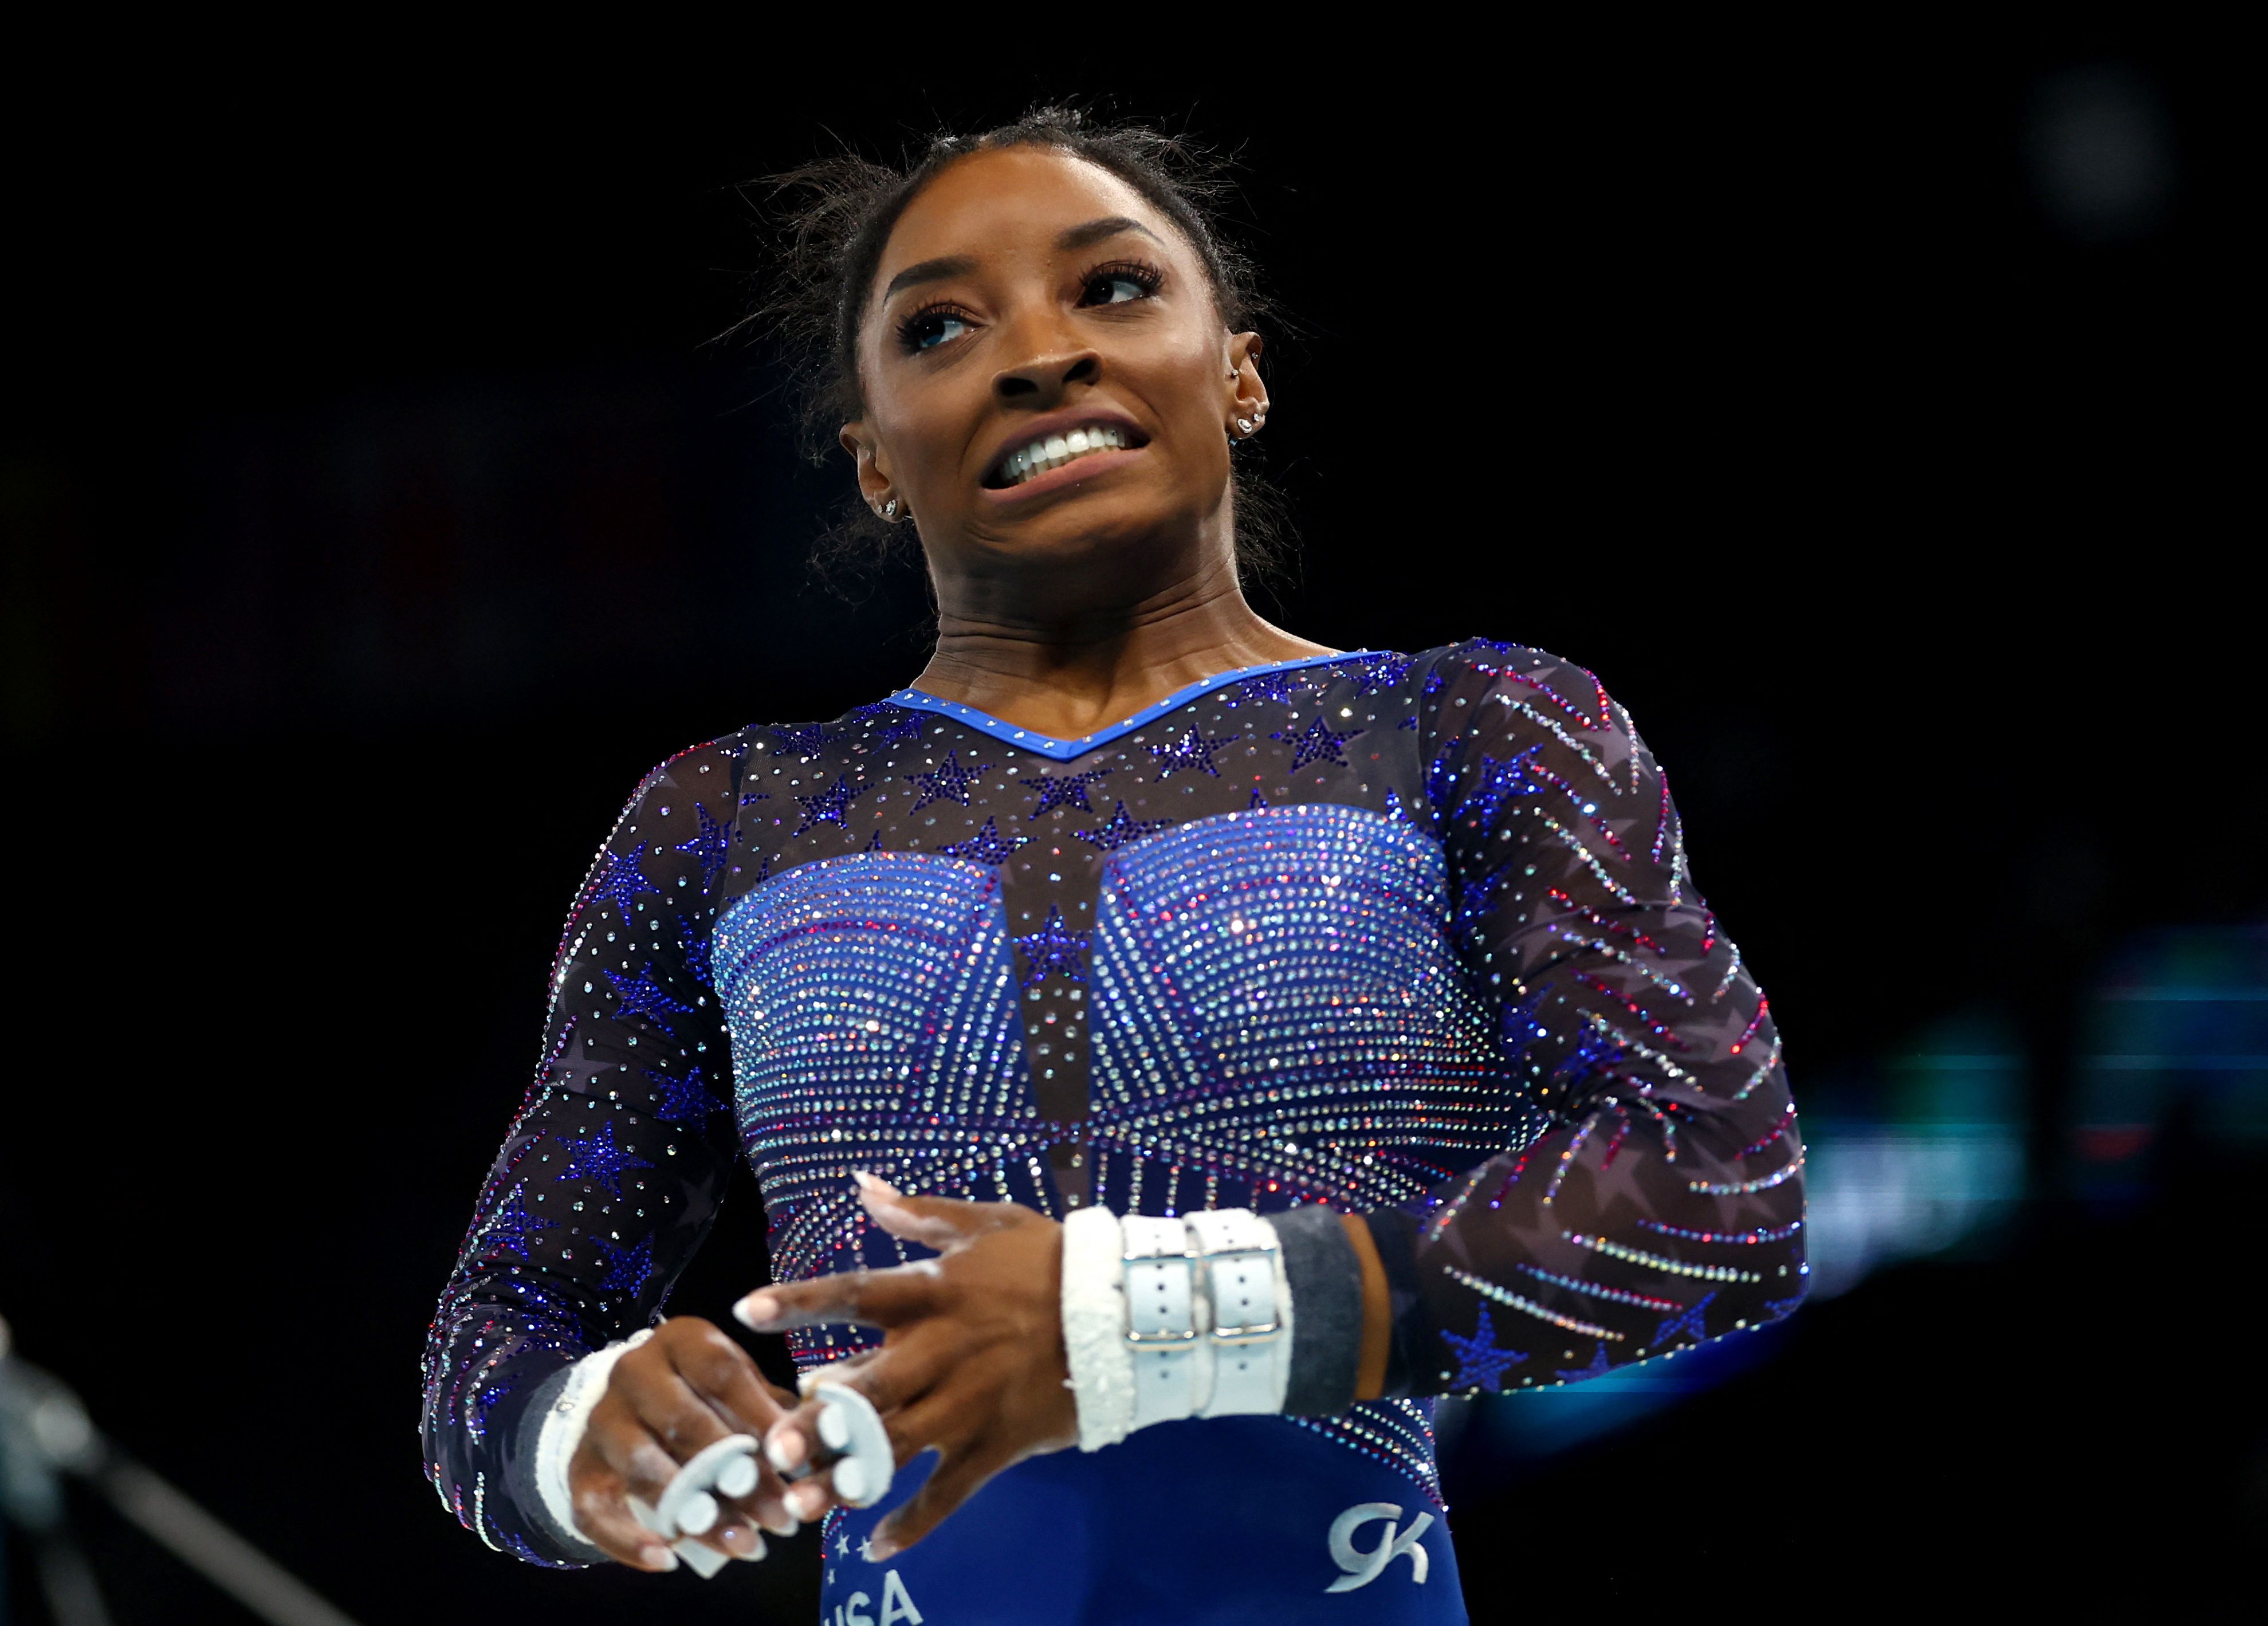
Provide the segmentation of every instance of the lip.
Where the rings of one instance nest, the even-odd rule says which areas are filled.
[[[1148,447],[1150,438],[1126,415],[1106,408],[1063,410],[1021,423],[995,444],[980,475],[980,489],[988,500],[1012,501],[1066,488],[1123,465]],[[1131,446],[1088,453],[1015,486],[994,487],[983,482],[1014,450],[1046,437],[1099,426],[1116,428],[1135,443]]]

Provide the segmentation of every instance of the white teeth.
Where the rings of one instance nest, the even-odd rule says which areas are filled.
[[[1008,485],[1020,484],[1086,453],[1127,446],[1126,434],[1114,426],[1096,425],[1073,430],[1064,435],[1050,436],[1013,452],[1002,462],[1002,476]]]

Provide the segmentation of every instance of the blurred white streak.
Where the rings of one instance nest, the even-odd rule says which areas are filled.
[[[2021,1133],[2014,1124],[1977,1123],[1882,1129],[1825,1125],[1808,1135],[1807,1223],[1811,1297],[1821,1299],[1846,1290],[1875,1269],[1909,1258],[1940,1252],[1999,1223],[2024,1196],[2026,1157]]]

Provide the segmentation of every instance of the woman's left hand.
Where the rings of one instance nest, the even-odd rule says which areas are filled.
[[[1076,1408],[1068,1380],[1059,1304],[1062,1226],[1021,1205],[904,1196],[873,1176],[860,1174],[862,1200],[877,1224],[896,1237],[936,1249],[940,1257],[886,1270],[849,1272],[756,1291],[734,1307],[743,1323],[763,1333],[819,1324],[858,1323],[884,1329],[884,1347],[827,1368],[827,1381],[860,1390],[882,1416],[899,1468],[926,1449],[938,1449],[942,1460],[917,1494],[888,1517],[870,1539],[869,1553],[877,1561],[912,1546],[998,1472],[1028,1457],[1072,1446],[1078,1438]],[[773,1425],[767,1437],[792,1468],[825,1454],[815,1425],[821,1398],[814,1397]],[[836,1504],[828,1474],[821,1470],[789,1489],[787,1506],[799,1519],[812,1519]]]

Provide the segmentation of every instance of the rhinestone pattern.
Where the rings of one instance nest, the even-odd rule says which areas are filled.
[[[529,1389],[578,1354],[648,1322],[706,1226],[736,1154],[758,1174],[781,1277],[896,1263],[922,1252],[867,1228],[847,1175],[869,1168],[906,1189],[1064,1210],[1088,1201],[1150,1213],[1316,1202],[1369,1217],[1401,1293],[1389,1393],[1414,1395],[1572,1381],[1786,1313],[1802,1296],[1801,1149],[1770,1007],[1693,886],[1668,785],[1624,714],[1585,670],[1522,647],[1481,641],[1414,656],[1367,652],[1224,673],[1079,741],[1053,740],[910,690],[830,723],[753,729],[672,760],[642,785],[579,894],[557,962],[544,1064],[488,1180],[428,1345],[426,1442],[436,1490],[493,1545],[540,1556],[543,1541],[517,1512],[501,1453]],[[1270,1426],[1312,1429],[1437,1492],[1426,1403],[1410,1398]],[[818,1328],[794,1341],[806,1365],[862,1347],[863,1333]]]

